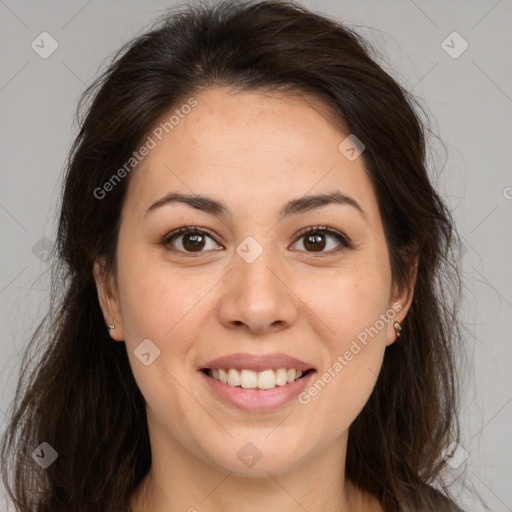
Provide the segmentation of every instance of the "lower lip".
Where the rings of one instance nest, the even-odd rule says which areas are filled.
[[[253,389],[245,389],[239,386],[235,387],[221,382],[207,375],[203,372],[199,371],[211,390],[224,401],[242,410],[253,412],[266,412],[278,409],[297,397],[303,390],[316,372],[312,371],[305,376],[293,382],[267,390]]]

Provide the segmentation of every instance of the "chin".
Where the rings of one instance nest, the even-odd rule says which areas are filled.
[[[228,471],[240,476],[256,478],[268,478],[268,473],[275,475],[284,473],[294,468],[307,458],[303,440],[298,443],[291,443],[283,436],[270,439],[274,434],[265,439],[271,430],[266,429],[264,435],[259,431],[257,435],[231,438],[223,444],[218,444],[216,450],[212,453],[211,446],[205,447],[208,459],[224,471]]]

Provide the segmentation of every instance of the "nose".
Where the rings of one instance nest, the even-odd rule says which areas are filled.
[[[218,304],[218,313],[222,324],[229,328],[241,328],[254,333],[275,332],[289,327],[296,321],[298,314],[299,299],[293,291],[293,283],[289,273],[284,272],[282,262],[268,250],[264,250],[253,262],[247,261],[237,253],[234,254],[232,270],[225,276],[226,282],[222,296]]]

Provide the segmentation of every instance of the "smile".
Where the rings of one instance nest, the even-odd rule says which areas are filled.
[[[307,387],[316,373],[314,369],[304,371],[300,370],[280,368],[276,370],[270,369],[259,371],[230,368],[226,369],[211,369],[205,368],[198,372],[205,384],[207,392],[214,398],[224,404],[246,412],[257,413],[274,412],[295,401],[300,393]]]
[[[207,375],[215,380],[233,387],[240,387],[244,389],[255,389],[266,390],[273,389],[279,386],[284,386],[289,383],[293,383],[305,375],[312,370],[306,370],[304,373],[302,370],[281,368],[277,369],[267,369],[259,372],[247,369],[240,369],[231,368],[227,369],[221,368],[208,368],[201,370]]]

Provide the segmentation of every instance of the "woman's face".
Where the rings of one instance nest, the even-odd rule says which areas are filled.
[[[117,325],[111,336],[125,342],[133,374],[146,401],[153,456],[200,462],[234,472],[261,476],[344,455],[348,428],[365,404],[377,380],[386,347],[397,338],[392,322],[405,316],[408,305],[405,295],[394,295],[387,248],[376,197],[360,158],[347,141],[338,149],[348,134],[341,133],[305,100],[274,94],[236,92],[220,87],[195,96],[198,105],[180,111],[179,121],[158,140],[133,174],[122,212],[117,255],[117,285],[109,296],[102,280],[97,280],[105,321]],[[171,200],[171,194],[204,197],[190,202]],[[188,233],[172,234],[182,227],[189,227]],[[293,370],[302,370],[303,376],[297,380]],[[317,230],[327,224],[333,232]]]

